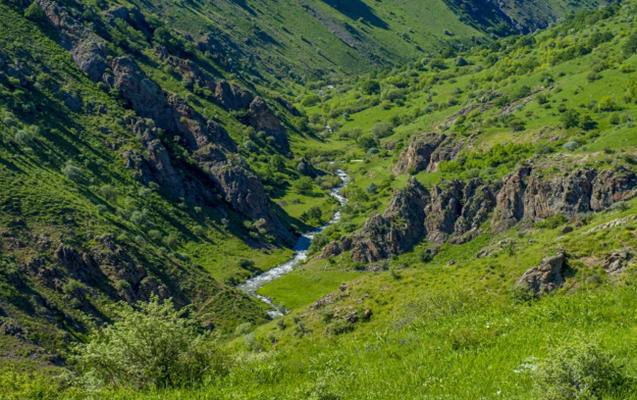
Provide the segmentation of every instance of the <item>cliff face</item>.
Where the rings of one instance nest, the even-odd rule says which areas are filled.
[[[414,137],[410,143],[400,155],[399,159],[394,168],[394,173],[399,174],[403,174],[408,172],[417,173],[422,171],[433,172],[437,172],[439,163],[443,161],[451,161],[457,158],[464,144],[464,139],[455,142],[455,135],[448,136],[444,134],[430,133]]]
[[[534,174],[531,167],[518,167],[513,173],[504,178],[502,190],[498,193],[496,206],[492,226],[496,232],[504,231],[523,219],[544,219],[557,214],[573,217],[578,213],[591,211],[596,212],[601,211],[618,202],[627,200],[635,196],[637,185],[637,176],[629,171],[618,172],[607,170],[599,172],[588,169],[579,169],[567,174],[547,180],[539,174]]]
[[[343,238],[328,245],[320,256],[324,259],[351,250],[352,260],[364,262],[374,262],[394,254],[400,254],[424,239],[436,244],[448,242],[459,244],[471,240],[481,233],[480,227],[490,219],[492,231],[498,233],[510,228],[524,219],[540,220],[559,214],[573,218],[577,213],[603,210],[618,202],[627,200],[637,195],[637,177],[633,172],[597,171],[586,169],[579,169],[565,175],[548,179],[534,172],[532,167],[521,166],[498,183],[484,182],[478,178],[466,182],[454,181],[441,183],[428,191],[411,177],[405,189],[396,191],[385,213],[370,217],[362,230],[351,238]]]
[[[70,12],[54,0],[38,0],[48,21],[59,33],[63,46],[70,51],[76,64],[94,81],[103,81],[110,89],[117,89],[127,104],[138,116],[152,121],[153,129],[145,122],[132,123],[131,127],[137,133],[148,156],[132,151],[122,154],[129,168],[135,171],[135,176],[143,183],[155,182],[176,196],[213,206],[216,198],[210,192],[217,191],[239,212],[249,218],[262,220],[261,226],[284,243],[293,243],[293,237],[283,226],[272,211],[261,180],[237,154],[237,146],[222,126],[213,121],[207,119],[178,96],[164,91],[160,85],[145,74],[132,56],[118,57],[107,63],[108,50],[103,40],[86,27]],[[158,45],[153,51],[164,63],[172,65],[183,78],[192,80],[199,87],[209,89],[219,104],[230,110],[245,110],[249,115],[248,124],[274,138],[275,145],[287,156],[291,153],[285,129],[263,99],[252,95],[249,91],[221,80],[217,82],[193,61],[181,59],[170,54],[166,48]],[[210,182],[201,182],[187,176],[175,167],[165,147],[157,136],[154,127],[182,137],[188,150],[193,153],[202,167],[212,177]],[[106,20],[112,24],[118,19],[129,19],[131,10],[122,7],[107,11]],[[143,15],[137,11],[134,19],[144,30],[148,29]],[[212,181],[215,187],[206,187]]]

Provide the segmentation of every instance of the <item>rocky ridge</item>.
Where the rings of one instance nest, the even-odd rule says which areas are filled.
[[[382,215],[377,214],[368,219],[363,229],[352,237],[344,237],[327,245],[320,257],[327,258],[349,251],[353,260],[368,263],[402,253],[424,238],[435,244],[441,244],[447,241],[458,244],[467,242],[482,233],[481,226],[490,220],[492,233],[498,233],[508,229],[523,220],[538,221],[560,214],[570,218],[580,213],[602,211],[619,202],[625,201],[637,195],[637,176],[630,171],[598,171],[590,169],[579,169],[561,176],[545,178],[530,166],[520,166],[499,182],[485,182],[478,178],[465,182],[458,181],[442,182],[428,191],[412,177],[403,190],[396,190],[388,207]]]

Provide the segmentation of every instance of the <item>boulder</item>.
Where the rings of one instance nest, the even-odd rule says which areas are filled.
[[[529,286],[536,296],[540,296],[544,294],[555,290],[561,287],[565,283],[564,273],[567,266],[564,252],[560,252],[555,256],[548,257],[542,260],[539,266],[529,269],[517,282],[518,285],[525,285]]]
[[[603,267],[606,271],[608,273],[613,275],[622,273],[628,262],[632,258],[632,254],[627,251],[623,249],[617,249],[607,254],[604,261]]]

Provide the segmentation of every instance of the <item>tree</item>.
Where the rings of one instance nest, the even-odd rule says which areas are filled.
[[[598,105],[598,109],[601,111],[606,111],[606,112],[619,110],[619,108],[616,101],[615,100],[612,96],[604,96],[600,101]]]
[[[62,169],[62,173],[64,174],[66,178],[73,181],[77,181],[81,178],[82,174],[82,172],[72,161],[68,161]]]
[[[565,129],[569,129],[573,127],[577,127],[579,125],[580,119],[580,115],[577,111],[570,109],[565,112],[564,112],[560,118],[560,120],[562,124]]]
[[[312,207],[302,214],[300,219],[305,222],[309,220],[313,220],[319,222],[319,224],[322,220],[322,211],[319,206],[314,206]]]
[[[301,105],[305,107],[312,107],[316,105],[321,102],[321,98],[317,95],[315,94],[312,94],[305,96],[303,100],[301,101]]]
[[[293,185],[297,193],[306,195],[312,192],[312,191],[314,187],[314,183],[312,179],[309,177],[305,176],[295,181]]]
[[[625,57],[629,57],[637,53],[637,34],[631,34],[626,40],[622,48],[622,53],[623,53]]]
[[[38,3],[37,1],[33,1],[30,6],[27,7],[24,12],[24,17],[30,20],[35,21],[41,21],[44,19],[45,15],[42,9]]]
[[[373,125],[371,129],[371,132],[373,136],[379,139],[384,138],[393,134],[394,133],[393,128],[391,124],[383,121],[384,122],[378,122]]]
[[[362,84],[361,88],[362,92],[368,95],[377,94],[379,94],[381,89],[380,85],[377,81],[373,80],[367,80]]]
[[[225,374],[229,366],[229,357],[219,349],[213,336],[209,332],[201,333],[197,327],[197,321],[187,316],[192,310],[187,307],[181,310],[176,310],[171,299],[162,302],[154,296],[149,303],[138,302],[135,308],[124,302],[119,303],[118,319],[112,324],[94,333],[89,343],[77,346],[75,359],[87,380],[105,385],[144,388],[162,388],[195,382],[210,374]]]
[[[357,143],[362,149],[367,150],[374,147],[377,147],[377,141],[373,136],[369,135],[365,135],[365,136],[360,137]]]
[[[110,202],[113,202],[117,200],[118,194],[117,189],[115,188],[111,185],[104,185],[100,188],[100,192],[105,199]]]
[[[378,185],[372,182],[366,188],[366,192],[371,195],[377,193],[378,189]]]
[[[626,96],[628,100],[628,101],[637,102],[637,80],[633,79],[629,79],[626,89],[627,94]]]

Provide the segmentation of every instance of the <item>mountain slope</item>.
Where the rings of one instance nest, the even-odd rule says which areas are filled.
[[[544,27],[570,12],[589,7],[593,8],[605,3],[599,1],[565,2],[534,1],[521,3],[512,1],[497,2],[489,0],[478,2],[430,0],[406,1],[389,0],[381,2],[368,0],[344,1],[293,0],[269,1],[223,1],[177,2],[156,0],[149,2],[130,2],[141,9],[166,19],[172,27],[195,38],[210,37],[211,53],[225,60],[237,70],[265,71],[279,77],[320,76],[332,73],[358,73],[368,71],[370,67],[398,66],[410,61],[424,52],[429,52],[450,46],[467,48],[475,44],[488,41],[490,31],[502,35],[514,32],[526,32]]]

